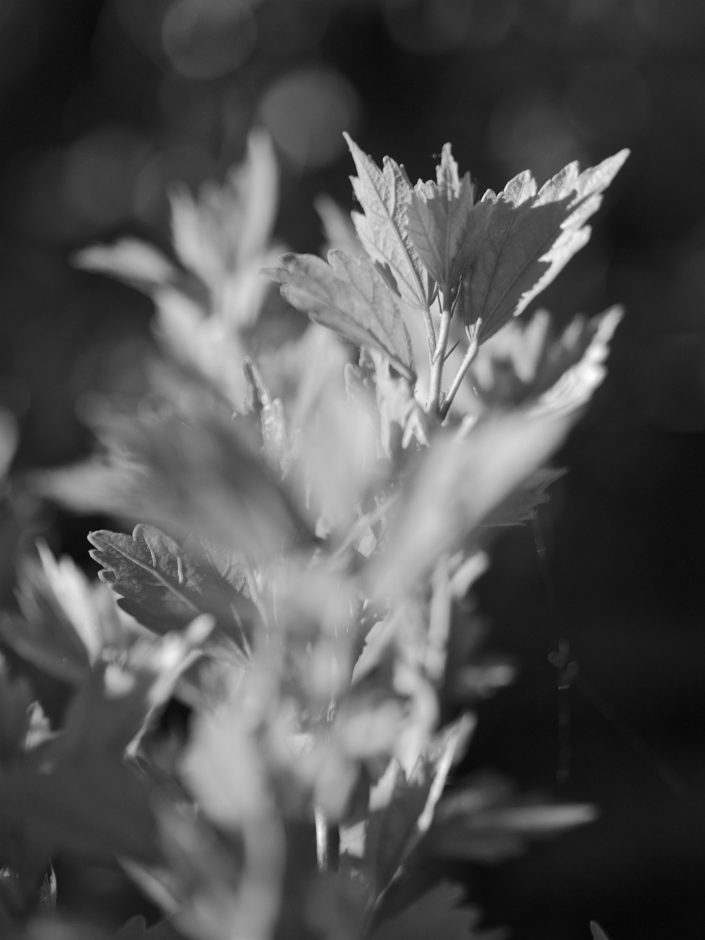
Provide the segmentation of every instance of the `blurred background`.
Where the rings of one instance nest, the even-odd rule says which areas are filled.
[[[520,788],[599,805],[601,821],[500,866],[463,870],[462,875],[493,923],[510,923],[521,940],[587,938],[589,919],[599,920],[614,940],[705,936],[705,488],[705,7],[701,0],[186,0],[4,0],[0,5],[0,409],[14,416],[21,430],[14,472],[67,463],[87,454],[92,441],[80,418],[82,401],[110,390],[129,395],[140,380],[135,364],[151,344],[150,303],[133,290],[71,268],[70,255],[91,243],[134,234],[169,250],[167,191],[172,183],[220,179],[242,156],[248,129],[263,125],[274,141],[283,176],[277,239],[296,251],[317,251],[323,238],[313,201],[324,193],[350,209],[352,166],[341,135],[346,129],[378,162],[385,153],[404,163],[412,179],[432,177],[435,156],[449,140],[462,170],[469,169],[481,192],[530,167],[540,182],[574,158],[589,166],[627,145],[633,152],[596,218],[592,242],[541,299],[562,320],[621,302],[628,313],[615,341],[609,378],[557,461],[570,469],[539,518],[540,531],[514,530],[498,540],[492,568],[480,587],[480,603],[493,627],[492,644],[514,657],[521,668],[516,685],[485,707],[466,771],[490,767],[513,778]],[[85,561],[85,534],[93,520],[45,513],[38,524],[56,548]],[[1,591],[10,591],[12,553],[25,524],[3,508]],[[556,668],[558,646],[579,671]]]

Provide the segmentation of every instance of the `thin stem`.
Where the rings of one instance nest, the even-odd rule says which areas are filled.
[[[429,307],[422,307],[422,314],[427,335],[429,355],[432,358],[435,352],[436,340],[435,328],[433,322],[433,321]]]
[[[448,309],[444,309],[441,314],[439,335],[435,350],[431,358],[431,366],[429,399],[427,407],[428,412],[435,411],[440,412],[440,404],[441,384],[446,350],[448,342],[452,312]]]
[[[320,809],[314,809],[315,824],[318,868],[320,872],[329,872],[338,870],[340,847],[340,832],[338,827],[329,823]]]
[[[473,330],[469,345],[464,356],[441,408],[440,413],[441,418],[445,419],[456,395],[464,379],[466,374],[476,355],[479,347],[479,335],[480,321],[477,321]]]

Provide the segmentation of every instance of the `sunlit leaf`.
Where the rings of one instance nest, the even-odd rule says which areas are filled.
[[[419,182],[414,188],[407,208],[406,223],[407,232],[423,263],[445,296],[447,302],[451,302],[451,293],[458,284],[465,260],[463,252],[468,238],[468,228],[471,223],[470,211],[474,201],[474,189],[468,173],[459,178],[458,167],[452,156],[450,144],[445,144],[437,170],[437,182]]]
[[[412,188],[405,171],[391,158],[385,157],[383,171],[345,134],[359,176],[351,178],[355,194],[364,213],[353,213],[353,222],[363,247],[370,257],[388,270],[401,297],[414,306],[424,308],[428,305],[428,287],[424,270],[406,231],[406,212],[411,198]]]
[[[281,291],[287,301],[313,319],[334,330],[353,343],[381,350],[397,370],[408,378],[413,378],[413,364],[409,339],[398,305],[380,273],[364,255],[355,261],[339,251],[330,251],[327,264],[315,255],[284,255],[280,260],[280,267],[265,272],[281,284]]]
[[[578,163],[571,163],[549,180],[537,191],[536,181],[529,171],[523,172],[510,181],[499,195],[488,191],[472,210],[472,222],[468,229],[470,242],[465,248],[465,262],[468,268],[463,291],[462,314],[467,325],[481,319],[480,342],[486,341],[529,304],[556,276],[575,253],[587,243],[591,234],[586,222],[599,208],[603,193],[627,158],[629,151],[623,150],[595,166],[580,173]]]
[[[84,270],[111,276],[142,292],[152,296],[167,287],[178,284],[186,285],[186,276],[156,248],[146,243],[133,238],[124,238],[111,245],[95,245],[77,252],[72,258],[73,264]]]

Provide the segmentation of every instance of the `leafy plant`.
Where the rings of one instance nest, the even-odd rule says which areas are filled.
[[[17,937],[45,938],[54,853],[117,860],[165,916],[152,928],[136,917],[113,936],[208,940],[317,937],[333,940],[505,936],[482,926],[478,900],[454,885],[429,879],[429,863],[455,858],[494,861],[522,850],[527,839],[591,820],[593,808],[521,796],[493,776],[456,781],[454,768],[471,740],[477,702],[511,681],[512,666],[488,653],[470,593],[497,527],[527,521],[559,472],[545,467],[603,379],[608,345],[621,313],[613,308],[591,322],[579,319],[556,337],[546,313],[516,319],[589,238],[587,223],[626,156],[625,151],[584,172],[571,164],[539,188],[528,171],[476,202],[473,184],[444,146],[435,181],[411,184],[402,167],[388,158],[381,169],[350,140],[359,210],[348,225],[329,204],[324,215],[333,248],[326,258],[285,253],[275,265],[268,240],[275,207],[276,165],[265,137],[253,136],[245,165],[194,198],[178,190],[171,197],[176,264],[133,240],[89,249],[77,257],[85,268],[118,276],[154,297],[163,356],[152,368],[152,392],[135,413],[104,412],[93,417],[102,450],[86,465],[34,477],[35,489],[76,508],[100,508],[136,525],[131,533],[102,530],[88,535],[101,580],[93,585],[68,559],[56,561],[45,547],[21,570],[17,609],[0,622],[0,638],[13,655],[71,687],[65,715],[47,720],[24,678],[0,675],[0,862],[4,867],[0,916]],[[261,266],[289,304],[311,318],[311,327],[283,343],[268,342],[258,329],[278,300],[258,273]],[[188,731],[167,747],[159,718],[172,700],[191,713]],[[70,928],[53,919],[54,937]]]

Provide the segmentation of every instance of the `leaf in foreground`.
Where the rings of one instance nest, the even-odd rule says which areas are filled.
[[[450,144],[444,144],[441,161],[437,168],[437,182],[419,182],[414,189],[407,209],[406,226],[410,238],[426,268],[435,280],[449,304],[452,290],[456,287],[461,275],[464,258],[463,252],[473,220],[471,213],[474,196],[474,188],[467,173],[460,179],[456,162],[452,157]]]
[[[405,172],[393,159],[386,157],[382,172],[346,133],[345,137],[354,160],[359,176],[351,178],[355,195],[363,210],[363,214],[354,212],[352,218],[358,237],[370,257],[391,273],[400,296],[411,305],[425,309],[428,303],[425,272],[406,231],[406,211],[411,199],[412,188]]]
[[[328,263],[313,255],[286,254],[280,260],[281,267],[267,270],[267,274],[280,283],[282,294],[289,303],[318,322],[332,329],[356,345],[381,350],[400,373],[410,380],[414,378],[413,363],[409,337],[398,305],[379,271],[366,257],[352,259],[340,251],[332,250],[328,256]]]
[[[544,184],[539,191],[531,171],[524,171],[511,180],[498,196],[489,190],[472,210],[474,218],[465,261],[469,268],[463,292],[462,309],[466,325],[481,320],[480,341],[485,342],[515,316],[519,315],[537,295],[549,285],[574,254],[588,242],[592,230],[585,223],[599,209],[603,193],[624,163],[629,152],[624,149],[596,166],[580,172],[577,163],[571,163]]]

